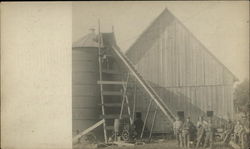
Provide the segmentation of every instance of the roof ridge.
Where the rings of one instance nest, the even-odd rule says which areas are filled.
[[[151,22],[149,26],[147,26],[134,42],[133,42],[129,48],[127,49],[125,54],[128,54],[132,49],[132,48],[138,41],[143,35],[144,34],[148,31],[150,27],[152,27],[155,22],[160,18],[161,18],[162,15],[168,12],[186,31],[205,49],[204,51],[205,51],[210,55],[224,68],[233,76],[235,81],[238,81],[239,79],[224,65],[211,51],[207,49],[205,45],[188,29],[178,18],[179,17],[177,17],[171,12],[169,10],[166,6],[163,11]]]
[[[174,15],[174,14],[169,11],[169,12],[176,20],[176,22],[177,20],[179,24],[180,22],[180,24],[193,38],[204,48],[207,53],[208,51],[208,54],[212,56],[216,61],[230,73],[232,73],[230,74],[234,77],[235,81],[238,81],[239,79],[225,66],[212,52],[207,48],[203,42],[200,42],[202,41],[198,39],[193,33],[194,32],[192,32],[181,22],[179,18]]]
[[[150,23],[142,32],[138,37],[129,47],[126,51],[125,53],[128,53],[130,50],[134,45],[140,38],[153,24],[156,20],[160,18],[161,15],[165,13],[165,11],[169,11],[168,10],[166,6],[163,11],[154,19],[153,19],[152,23],[151,21]]]

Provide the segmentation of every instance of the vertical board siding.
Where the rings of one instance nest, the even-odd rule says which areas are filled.
[[[184,27],[182,23],[177,20],[170,17],[172,15],[166,15],[161,21],[157,20],[158,23],[145,32],[145,36],[141,36],[138,42],[133,46],[128,55],[128,57],[133,59],[133,51],[133,50],[137,51],[134,54],[144,53],[141,57],[137,55],[138,59],[135,64],[139,72],[143,76],[145,80],[155,84],[158,88],[155,88],[160,95],[172,111],[174,114],[178,111],[185,111],[185,115],[192,115],[192,120],[196,121],[201,114],[205,115],[207,110],[213,110],[216,118],[226,118],[232,116],[233,110],[233,89],[234,77],[203,45]],[[162,113],[157,116],[158,120],[153,132],[158,132],[167,131],[167,125],[164,125],[168,122]],[[143,104],[137,105],[140,110],[144,112],[147,107],[144,100],[138,99]],[[171,18],[169,21],[167,17]]]
[[[205,116],[207,110],[213,110],[215,115],[215,123],[219,125],[219,118],[227,118],[228,114],[232,112],[231,110],[232,106],[228,102],[224,103],[224,96],[225,96],[223,91],[225,87],[223,86],[211,86],[203,87],[205,86],[179,87],[167,87],[167,88],[154,85],[154,88],[157,92],[162,98],[169,107],[171,111],[175,113],[178,111],[185,111],[185,116],[190,116],[192,121],[196,122],[199,116]],[[156,125],[153,131],[156,132],[170,132],[169,128],[170,122],[166,118],[160,111],[157,119]],[[149,103],[149,99],[143,94],[138,94],[137,98],[137,102],[141,104],[136,105],[137,112],[142,112],[143,119],[145,118],[147,107]],[[147,127],[150,128],[152,120],[152,116],[154,111],[154,106],[152,106],[148,119],[147,123]],[[227,86],[225,90],[229,93],[232,88],[230,86]],[[226,92],[227,100],[232,101],[230,97]]]

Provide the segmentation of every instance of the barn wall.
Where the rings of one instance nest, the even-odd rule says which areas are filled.
[[[180,111],[185,111],[185,115],[192,115],[194,122],[198,119],[199,114],[208,110],[213,110],[217,118],[223,118],[232,117],[233,109],[233,88],[234,78],[230,72],[189,32],[177,19],[167,23],[163,23],[167,20],[162,19],[162,22],[158,20],[158,26],[150,30],[159,34],[156,38],[151,41],[151,45],[148,45],[147,48],[140,48],[140,44],[143,47],[143,41],[148,43],[148,36],[143,36],[136,45],[138,48],[134,54],[140,54],[142,50],[146,51],[138,61],[134,61],[137,69],[142,75],[144,79],[154,84],[156,89],[172,110],[173,112]],[[168,126],[160,126],[162,122],[159,122],[154,130],[155,132],[166,131]],[[144,103],[138,106],[138,110],[145,111],[148,106],[144,106],[145,102],[138,98],[139,102]],[[161,117],[160,121],[168,121]],[[130,58],[131,52],[126,55]],[[131,57],[139,57],[138,55]]]

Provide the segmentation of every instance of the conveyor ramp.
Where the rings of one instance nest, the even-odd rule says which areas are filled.
[[[147,83],[135,68],[131,61],[122,53],[120,49],[117,45],[113,45],[111,49],[115,52],[115,53],[122,61],[129,70],[133,75],[146,92],[149,95],[159,108],[169,120],[173,123],[175,120],[175,115],[173,114],[165,103],[152,87]]]

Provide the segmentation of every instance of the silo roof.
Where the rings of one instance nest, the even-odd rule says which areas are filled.
[[[91,33],[90,33],[85,36],[81,38],[77,41],[73,43],[73,48],[76,47],[98,47],[98,35],[93,32]]]

